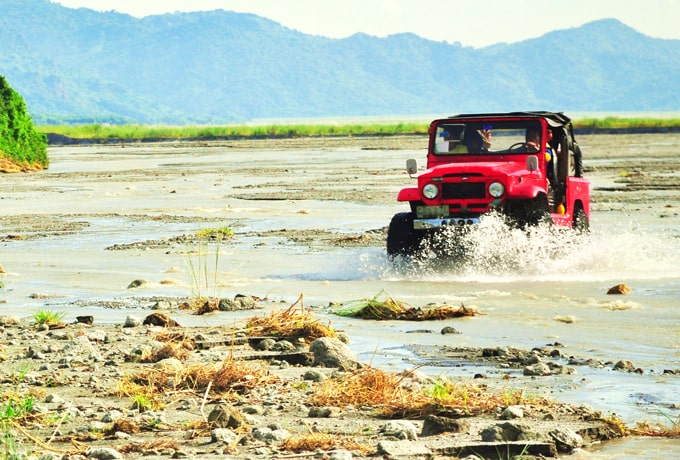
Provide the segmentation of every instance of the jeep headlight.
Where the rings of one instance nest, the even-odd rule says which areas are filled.
[[[423,187],[422,192],[425,198],[429,199],[433,199],[437,197],[439,193],[439,189],[435,184],[429,183]]]
[[[503,184],[499,182],[494,182],[489,185],[488,189],[489,193],[492,197],[497,198],[501,197],[504,193],[505,192],[505,188]]]

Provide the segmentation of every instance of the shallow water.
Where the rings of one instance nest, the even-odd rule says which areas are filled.
[[[0,246],[5,288],[0,294],[2,313],[29,316],[39,309],[64,309],[68,318],[92,313],[98,322],[120,322],[129,313],[145,314],[128,305],[131,297],[188,296],[193,289],[186,248],[110,251],[107,246],[175,236],[208,227],[230,226],[237,237],[220,246],[212,289],[223,297],[241,293],[262,296],[287,306],[303,294],[305,305],[351,337],[351,347],[361,360],[395,371],[421,365],[428,374],[470,377],[481,371],[496,379],[499,370],[454,361],[434,366],[410,353],[408,344],[487,347],[510,346],[528,349],[560,342],[562,355],[601,361],[603,367],[576,366],[577,374],[551,377],[551,398],[574,403],[586,403],[608,414],[615,413],[631,424],[641,420],[665,422],[680,420],[680,375],[663,374],[665,369],[680,370],[680,220],[677,196],[669,192],[672,209],[652,198],[642,204],[626,205],[627,196],[608,195],[608,203],[594,203],[589,236],[539,229],[529,234],[511,230],[491,218],[468,237],[469,254],[464,261],[431,260],[415,264],[388,261],[383,247],[342,247],[294,242],[282,236],[259,236],[252,232],[281,229],[323,229],[339,232],[363,232],[384,227],[392,215],[406,208],[389,198],[410,181],[402,171],[405,158],[422,158],[422,151],[365,151],[347,148],[300,151],[240,151],[216,148],[144,148],[83,147],[53,149],[50,170],[40,174],[3,176],[0,218],[28,215],[82,225],[73,231],[64,229],[33,239],[3,241]],[[328,303],[374,297],[382,292],[415,306],[444,302],[476,308],[484,315],[432,323],[393,321],[378,322],[345,318],[332,314]],[[680,456],[679,440],[626,439],[578,454],[578,458],[668,458]],[[181,324],[228,324],[253,315],[252,311],[201,317],[178,313]],[[388,200],[333,200],[319,192],[325,188],[342,195],[365,191],[367,196],[387,192]],[[541,379],[524,378],[516,371],[517,385],[531,391],[544,391]],[[613,371],[613,363],[623,359],[632,361],[642,374]],[[593,185],[614,183],[616,173],[593,171]],[[606,295],[608,288],[623,282],[634,290],[627,296]],[[0,233],[40,234],[44,230],[17,229],[4,222]],[[196,222],[152,219],[164,215],[196,216]],[[235,198],[235,194],[260,193],[276,199],[254,200]],[[134,278],[151,281],[141,290],[126,289]],[[100,303],[121,300],[121,309],[101,308]],[[450,325],[462,333],[443,336],[438,331]]]

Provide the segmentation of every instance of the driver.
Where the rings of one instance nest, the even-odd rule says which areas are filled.
[[[529,129],[531,130],[527,130],[525,139],[526,141],[525,143],[527,152],[532,153],[540,151],[540,135],[538,131],[533,129]]]

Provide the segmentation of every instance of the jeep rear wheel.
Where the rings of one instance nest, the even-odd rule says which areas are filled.
[[[408,212],[402,212],[394,215],[388,227],[387,240],[387,253],[389,256],[406,255],[411,255],[418,247],[420,242],[418,237],[413,228],[413,214]]]

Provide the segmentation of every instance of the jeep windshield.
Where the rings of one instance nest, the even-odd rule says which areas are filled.
[[[542,130],[540,122],[536,120],[510,121],[501,120],[497,121],[469,122],[462,120],[442,123],[436,126],[433,153],[439,155],[466,154],[523,154],[537,152],[543,144],[542,140]]]

